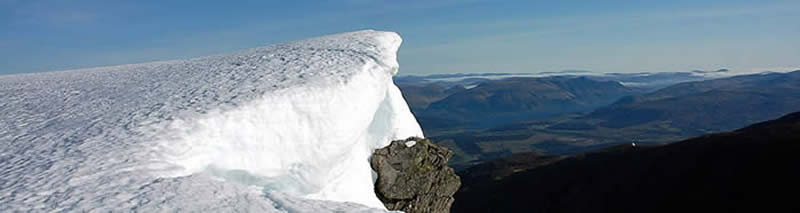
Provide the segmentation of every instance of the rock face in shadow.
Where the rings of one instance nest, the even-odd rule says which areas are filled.
[[[378,176],[375,186],[375,191],[378,197],[389,210],[400,210],[408,213],[425,212],[449,212],[451,206],[454,201],[453,195],[460,187],[460,179],[452,168],[446,166],[452,156],[452,152],[445,148],[435,144],[427,139],[413,137],[403,140],[393,141],[389,146],[375,151],[370,161],[372,168],[377,172]]]

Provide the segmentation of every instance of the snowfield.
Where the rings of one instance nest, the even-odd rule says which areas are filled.
[[[391,77],[398,71],[396,53],[402,40],[396,33],[369,30],[334,35],[247,50],[233,54],[190,59],[45,73],[0,76],[0,212],[27,211],[67,212],[84,211],[191,211],[214,212],[252,211],[267,212],[382,212],[386,209],[373,193],[374,174],[369,165],[368,159],[373,150],[388,145],[391,140],[424,135]]]

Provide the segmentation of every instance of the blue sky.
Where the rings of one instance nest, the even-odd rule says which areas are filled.
[[[537,72],[580,69],[602,72],[652,72],[728,68],[739,71],[796,69],[800,64],[800,1],[685,0],[669,1],[634,1],[612,0],[605,1],[471,0],[362,0],[322,1],[303,0],[289,1],[128,1],[106,0],[72,1],[0,0],[0,74],[47,71],[205,56],[326,34],[364,29],[398,31],[405,40],[399,56],[402,74],[462,73],[475,72]]]

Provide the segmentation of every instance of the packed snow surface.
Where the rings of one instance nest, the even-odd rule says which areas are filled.
[[[373,190],[373,174],[367,161],[371,153],[397,139],[424,135],[392,79],[398,68],[396,54],[402,39],[395,33],[369,30],[328,36],[248,50],[232,54],[191,59],[45,73],[0,76],[0,212],[25,211],[162,211],[167,210],[217,212],[243,211],[296,212],[385,211]]]

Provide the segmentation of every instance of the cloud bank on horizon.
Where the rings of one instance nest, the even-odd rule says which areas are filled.
[[[794,21],[800,19],[800,2],[776,0],[768,1],[739,0],[677,1],[638,1],[624,0],[602,1],[527,1],[519,0],[497,1],[478,0],[460,1],[451,0],[433,1],[416,0],[397,2],[382,0],[304,1],[252,1],[232,2],[154,1],[150,0],[133,2],[88,0],[75,2],[0,0],[0,58],[0,74],[35,72],[184,58],[216,54],[319,35],[370,28],[400,32],[406,41],[399,55],[403,74],[518,72],[536,72],[572,69],[583,69],[604,72],[618,72],[711,70],[726,67],[740,72],[800,68],[800,26]]]

